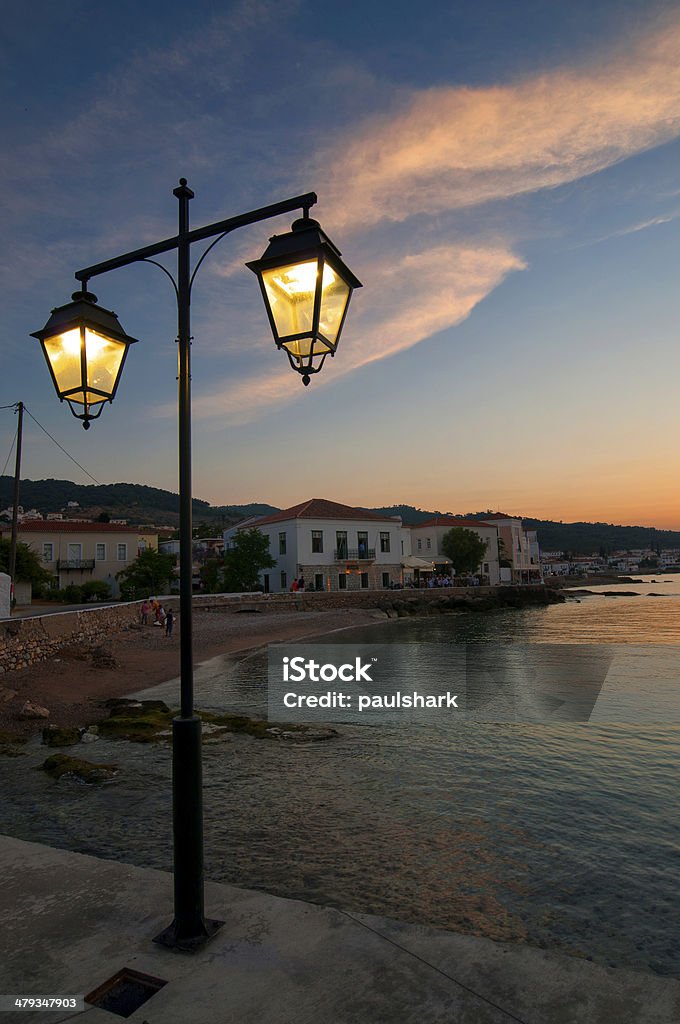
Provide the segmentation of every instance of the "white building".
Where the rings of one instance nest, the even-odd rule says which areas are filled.
[[[401,517],[388,517],[324,499],[315,498],[268,516],[249,519],[224,533],[225,547],[229,547],[238,530],[256,528],[268,537],[270,553],[276,561],[275,568],[263,571],[260,576],[265,592],[277,593],[289,591],[294,579],[304,578],[306,589],[334,591],[387,588],[401,583]]]
[[[571,566],[570,562],[560,557],[546,557],[541,562],[541,569],[544,576],[565,576],[569,574]]]
[[[499,513],[491,513],[485,516],[484,521],[497,527],[501,546],[501,560],[510,562],[510,566],[501,570],[501,582],[525,583],[532,582],[540,582],[541,578],[540,554],[536,532],[523,530],[522,519]]]
[[[442,541],[445,534],[453,528],[463,528],[476,533],[487,546],[477,571],[485,583],[496,586],[500,581],[500,573],[498,547],[498,530],[496,526],[482,521],[446,515],[437,515],[422,523],[410,526],[410,547],[411,561],[416,571],[418,559],[428,564],[419,571],[440,573],[446,576],[452,573],[451,563],[444,553],[442,547]]]

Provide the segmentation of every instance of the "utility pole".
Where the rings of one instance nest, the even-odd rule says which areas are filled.
[[[15,579],[16,557],[18,525],[18,510],[20,495],[20,483],[21,461],[23,418],[24,406],[23,402],[18,402],[16,408],[18,412],[18,420],[15,467],[13,508],[9,563],[9,575],[11,579],[10,602],[10,611],[13,605],[15,596]]]

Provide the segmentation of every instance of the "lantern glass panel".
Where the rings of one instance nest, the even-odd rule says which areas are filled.
[[[319,260],[312,260],[263,271],[262,277],[267,297],[275,324],[278,337],[283,338],[312,330],[316,287],[319,269]],[[322,285],[324,292],[339,279],[332,269],[325,263],[323,272]]]
[[[99,408],[98,406],[102,405],[108,400],[89,393],[85,395],[82,391],[67,395],[66,400],[70,403],[86,406],[88,411]]]
[[[77,387],[81,382],[81,336],[79,327],[45,339],[44,345],[57,385],[58,391],[62,393]]]
[[[330,342],[333,347],[335,346],[350,293],[350,287],[326,264],[324,270],[324,285],[321,302],[319,325],[319,332]],[[331,277],[326,284],[326,271],[330,271]]]
[[[87,365],[87,386],[110,395],[114,392],[117,379],[126,349],[126,345],[122,342],[111,339],[89,329],[85,329],[85,338]]]
[[[282,347],[292,355],[296,360],[308,360],[311,354],[325,354],[330,351],[330,347],[324,343],[322,339],[316,339],[309,337],[291,340],[282,343]]]

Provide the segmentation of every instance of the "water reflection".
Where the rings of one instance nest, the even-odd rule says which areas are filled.
[[[504,939],[523,940],[613,964],[679,976],[673,931],[678,914],[678,817],[676,796],[680,730],[659,720],[637,724],[601,720],[588,723],[468,722],[452,731],[429,723],[388,722],[343,727],[337,742],[294,746],[239,737],[204,744],[206,866],[207,876],[276,893]],[[44,747],[30,746],[25,757],[0,762],[3,782],[2,830],[26,839],[171,870],[169,749],[100,740],[87,751],[92,759],[120,763],[120,775],[113,785],[97,789],[52,782],[43,772],[29,770],[46,758]],[[585,602],[543,609],[386,622],[345,636],[347,642],[449,644],[560,639],[560,644],[583,643]],[[654,604],[659,611],[651,634],[659,644],[606,651],[593,679],[606,671],[593,716],[603,698],[622,709],[636,696],[677,698],[678,651],[664,642],[680,626],[666,618],[676,599]],[[198,705],[261,714],[266,706],[266,651],[244,657],[215,659],[201,666],[195,681]],[[472,662],[481,701],[493,706],[498,680],[481,652]],[[598,613],[587,628],[601,642],[612,621],[608,612]],[[153,695],[177,706],[178,682],[153,689]],[[633,616],[625,645],[638,634],[640,619]],[[540,702],[559,699],[553,690],[539,690]],[[607,599],[593,598],[590,607],[598,609]],[[568,672],[559,685],[569,687]]]

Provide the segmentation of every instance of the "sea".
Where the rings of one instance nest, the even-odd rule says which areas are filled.
[[[558,653],[569,683],[570,648],[597,664],[604,701],[585,720],[491,720],[470,716],[451,728],[445,716],[412,720],[387,716],[336,724],[337,738],[296,744],[234,736],[204,743],[206,877],[284,896],[548,949],[607,965],[680,978],[676,924],[680,915],[680,820],[678,794],[680,751],[680,575],[656,575],[625,584],[589,585],[562,604],[476,613],[464,612],[386,621],[328,636],[328,642],[363,645],[406,644],[418,654],[421,679],[440,671],[442,649],[530,651],[538,656]],[[38,770],[46,750],[33,740],[22,757],[1,759],[0,830],[26,840],[171,871],[172,867],[170,752],[165,744],[147,746],[99,739],[82,756],[121,766],[113,784],[96,787],[53,781]],[[197,707],[260,714],[267,705],[267,651],[263,649],[243,656],[215,658],[196,669]],[[141,693],[177,705],[177,680]]]

